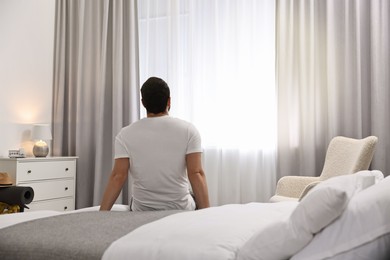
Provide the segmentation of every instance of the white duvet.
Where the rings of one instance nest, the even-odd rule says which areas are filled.
[[[177,259],[183,260],[190,259],[210,259],[214,260],[221,259],[235,259],[238,251],[256,232],[260,231],[275,221],[279,221],[290,216],[291,212],[295,209],[297,202],[283,202],[279,203],[251,203],[242,205],[238,204],[233,204],[200,210],[181,213],[172,215],[140,227],[112,243],[110,247],[106,250],[103,256],[103,260],[116,259],[152,259],[168,259],[172,260]]]

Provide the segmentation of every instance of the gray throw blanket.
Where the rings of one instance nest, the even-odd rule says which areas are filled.
[[[34,220],[14,225],[0,230],[0,259],[54,259],[58,260],[63,259],[100,259],[105,251],[111,243],[140,226],[172,214],[178,213],[183,211],[170,210],[168,211],[128,212],[84,212],[68,214],[56,216]]]

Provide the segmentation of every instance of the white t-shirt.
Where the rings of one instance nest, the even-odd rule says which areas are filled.
[[[195,203],[189,191],[190,187],[187,175],[185,158],[186,154],[202,152],[200,134],[192,124],[185,121],[167,116],[158,117],[144,118],[122,129],[116,137],[115,146],[115,158],[129,158],[130,162],[130,167],[129,171],[133,179],[132,186],[132,203],[131,207],[133,211],[150,210],[161,210],[176,209],[195,210]]]

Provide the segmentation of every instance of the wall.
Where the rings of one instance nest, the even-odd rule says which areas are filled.
[[[0,7],[0,157],[7,157],[9,149],[25,148],[27,154],[31,155],[32,140],[31,135],[32,123],[51,123],[52,107],[53,50],[54,46],[55,1],[51,0],[0,0]]]

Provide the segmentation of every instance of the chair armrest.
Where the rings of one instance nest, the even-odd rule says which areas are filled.
[[[320,177],[304,176],[287,176],[280,178],[277,184],[275,195],[296,198],[298,199],[307,185],[311,184],[309,183],[320,181]]]

